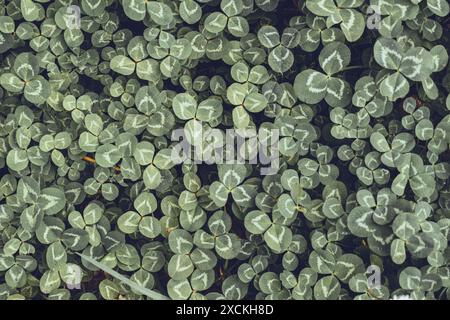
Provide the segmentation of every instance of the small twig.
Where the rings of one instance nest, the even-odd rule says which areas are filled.
[[[213,283],[213,286],[220,282],[222,282],[224,281],[227,274],[228,274],[234,269],[238,266],[239,266],[239,263],[237,263],[232,266],[228,268],[228,265],[223,266],[225,267],[224,270],[220,267],[219,268],[219,276],[217,280]],[[228,260],[226,260],[226,265],[228,262]]]
[[[413,96],[413,97],[415,100],[417,107],[421,107],[423,104],[423,103],[419,98],[418,96]]]
[[[87,162],[95,165],[96,164],[96,160],[93,158],[89,156],[85,156],[81,159]],[[114,166],[114,169],[119,172],[121,171],[120,166]]]
[[[170,228],[165,228],[165,232],[168,234],[169,234],[173,231],[177,229],[177,227],[168,227]]]
[[[95,159],[88,156],[86,156],[81,159],[92,164],[96,164],[96,163]]]

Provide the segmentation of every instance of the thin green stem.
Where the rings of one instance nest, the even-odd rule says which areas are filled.
[[[349,71],[349,70],[362,69],[368,69],[368,67],[366,66],[361,65],[357,66],[351,66],[343,69],[342,72]]]
[[[127,285],[131,288],[143,295],[155,300],[169,300],[169,298],[165,296],[158,292],[154,291],[142,286],[139,284],[131,280],[127,277],[123,275],[112,269],[106,265],[98,261],[93,258],[77,252],[75,253],[79,256],[111,276]]]

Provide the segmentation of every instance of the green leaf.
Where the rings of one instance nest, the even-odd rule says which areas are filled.
[[[118,226],[120,230],[126,234],[130,234],[135,232],[137,231],[142,217],[137,213],[133,211],[128,211],[120,216],[117,221]]]
[[[403,58],[403,53],[399,44],[395,40],[391,39],[383,38],[379,38],[376,42],[374,46],[374,57],[377,63],[383,67],[388,69],[397,70],[400,66],[401,62]]]
[[[103,122],[100,116],[96,114],[89,114],[85,116],[84,122],[86,127],[93,135],[98,136],[99,136],[103,129]]]
[[[86,14],[90,15],[91,16],[98,16],[105,11],[105,10],[107,3],[103,1],[99,0],[82,0],[81,2],[82,8]]]
[[[157,189],[160,184],[161,184],[162,180],[161,172],[154,165],[150,165],[144,170],[143,174],[143,178],[145,186],[150,189]]]
[[[332,75],[342,70],[349,65],[351,57],[351,53],[349,48],[344,44],[340,42],[333,42],[326,45],[322,50],[319,56],[319,62],[322,68],[327,75]]]
[[[414,267],[408,267],[404,269],[403,269],[399,277],[400,286],[404,289],[409,290],[414,290],[419,289],[421,281],[421,271],[418,269]]]
[[[222,207],[226,204],[228,197],[230,191],[221,183],[217,181],[216,181],[211,184],[209,191],[210,195],[211,198],[218,207]]]
[[[136,65],[131,59],[125,56],[121,55],[116,55],[110,62],[110,68],[114,71],[120,74],[125,75],[130,75],[134,73]]]
[[[50,245],[47,250],[46,257],[46,261],[51,270],[59,270],[59,268],[66,264],[67,260],[67,254],[65,249],[61,242],[55,242]]]
[[[198,107],[197,108],[196,117],[201,121],[209,122],[218,118],[222,115],[223,109],[223,107],[220,101],[221,100],[213,99],[208,99],[199,103]]]
[[[54,187],[50,187],[48,188],[42,189],[41,193],[40,193],[37,201],[40,209],[44,211],[48,215],[54,215],[64,209],[66,204],[66,198],[64,192],[60,188]]]
[[[268,246],[274,251],[278,253],[286,251],[291,243],[292,239],[292,231],[288,228],[284,226],[273,224],[264,234],[264,239]]]
[[[3,87],[4,88],[10,92],[15,93],[21,92],[24,88],[25,84],[20,78],[15,75],[11,73],[3,73],[0,77],[0,83]]]
[[[173,106],[174,112],[177,117],[182,120],[187,120],[192,119],[194,118],[196,114],[197,104],[195,100],[192,96],[187,93],[182,93],[177,95],[176,95],[173,100]]]
[[[8,152],[8,154],[6,158],[6,163],[8,167],[15,171],[21,171],[28,167],[29,162],[27,154],[25,150],[19,149],[12,149],[12,150]]]
[[[335,273],[336,277],[342,281],[342,282],[347,283],[355,274],[365,272],[364,264],[363,260],[355,254],[344,254],[337,260],[335,268]]]
[[[216,240],[215,244],[215,248],[218,255],[224,259],[235,259],[240,252],[241,248],[241,242],[238,236],[234,234],[226,234],[219,236]]]
[[[220,7],[223,12],[229,17],[235,16],[240,14],[243,10],[244,8],[244,4],[242,0],[222,0],[220,4]]]
[[[326,94],[325,99],[327,103],[331,106],[336,108],[339,107],[346,107],[351,101],[352,90],[348,82],[337,78],[330,78],[327,83]]]
[[[36,76],[34,79],[25,84],[24,91],[24,95],[26,99],[30,102],[34,104],[43,104],[47,99],[50,96],[51,92],[50,86],[47,80],[46,80],[41,76]]]
[[[39,284],[40,289],[43,293],[47,293],[47,294],[51,292],[59,287],[61,282],[59,275],[57,271],[47,270],[42,276],[40,279]]]
[[[140,21],[144,20],[146,13],[146,1],[144,0],[123,0],[123,6],[125,14],[132,20],[136,21]]]
[[[333,0],[323,0],[317,1],[311,0],[307,0],[306,3],[306,7],[313,13],[320,16],[329,16],[335,13],[338,9],[335,4]]]
[[[183,280],[190,276],[194,270],[194,266],[189,256],[182,254],[175,254],[171,259],[169,262],[168,267],[168,273],[171,278],[178,281]]]
[[[394,239],[391,244],[391,250],[390,254],[392,258],[392,261],[397,264],[402,264],[405,262],[406,258],[406,250],[405,243],[403,240],[399,239]]]
[[[262,94],[258,93],[254,92],[256,93],[251,93],[245,97],[244,106],[248,111],[255,113],[263,111],[266,108],[267,104],[267,100]]]
[[[199,4],[198,4],[193,0],[183,0],[180,4],[179,9],[179,13],[181,17],[186,23],[190,24],[194,24],[198,22],[201,19],[202,15],[202,10]]]
[[[134,208],[138,211],[141,216],[147,215],[153,213],[157,208],[157,201],[155,197],[152,193],[146,192],[142,192],[134,201]]]
[[[224,164],[218,166],[218,174],[220,179],[223,183],[228,189],[231,189],[237,186],[244,180],[246,173],[246,169],[244,165],[238,164]]]
[[[261,234],[265,232],[271,225],[272,223],[268,215],[265,212],[255,210],[250,212],[245,216],[244,224],[246,229],[250,232],[254,234]]]
[[[402,74],[406,77],[414,81],[420,81],[426,79],[431,73],[435,67],[433,63],[433,58],[429,52],[422,48],[410,48],[404,55],[399,69]]]
[[[279,73],[283,73],[288,71],[293,66],[294,62],[294,55],[291,50],[283,46],[278,46],[272,50],[269,55],[268,60],[269,65],[272,69],[274,71]]]
[[[139,232],[144,236],[148,238],[153,239],[160,235],[162,231],[160,221],[154,217],[150,216],[145,216],[147,217],[143,217],[139,224]]]
[[[105,168],[109,168],[112,167],[120,161],[121,157],[121,155],[117,147],[111,144],[106,144],[98,147],[95,154],[96,163],[100,166]]]
[[[112,281],[110,280],[104,279],[106,280],[101,281],[100,286],[99,284],[100,293],[103,298],[107,300],[117,300],[120,294],[120,289],[118,285]]]
[[[42,9],[42,6],[33,2],[32,0],[22,0],[20,1],[20,5],[21,11],[23,16],[26,21],[34,21],[39,19],[40,13],[39,11]]]
[[[147,1],[147,10],[152,20],[158,24],[158,25],[165,26],[171,24],[171,23],[173,19],[173,13],[170,7],[166,4],[161,2],[153,1]]]
[[[309,69],[302,72],[296,76],[294,84],[294,90],[298,98],[302,101],[309,104],[316,104],[324,99],[327,94],[327,77],[323,74],[314,70]]]
[[[222,13],[218,12],[214,12],[212,13],[206,17],[205,22],[205,26],[206,30],[212,33],[218,33],[224,30],[227,24],[227,20],[228,20],[227,16]]]
[[[342,9],[339,11],[342,22],[340,26],[346,38],[350,42],[354,42],[360,39],[364,32],[366,23],[365,19],[362,13],[352,9]]]
[[[190,284],[188,280],[184,279],[179,281],[172,279],[170,279],[167,284],[167,287],[168,293],[171,299],[176,300],[185,300],[189,298],[192,293],[192,289]]]
[[[401,73],[397,72],[388,76],[381,82],[380,87],[380,91],[382,95],[386,97],[391,101],[395,101],[401,98],[403,98],[408,94],[410,86],[408,81]]]
[[[315,299],[320,300],[336,300],[339,296],[341,288],[341,286],[338,280],[333,276],[327,276],[322,278],[315,284],[314,289],[314,295]]]
[[[228,30],[233,36],[238,37],[242,37],[246,36],[249,32],[250,27],[249,26],[248,21],[243,17],[237,16],[233,16],[228,19],[228,25],[227,23]]]
[[[448,15],[450,10],[448,2],[445,0],[427,0],[427,7],[435,14],[441,17],[444,17]]]

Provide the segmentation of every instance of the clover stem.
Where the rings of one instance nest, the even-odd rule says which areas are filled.
[[[343,69],[342,72],[353,70],[358,69],[368,69],[368,67],[361,65],[357,66],[351,66]]]

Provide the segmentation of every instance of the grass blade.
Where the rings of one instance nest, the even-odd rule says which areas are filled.
[[[169,300],[169,298],[157,292],[141,286],[140,285],[114,270],[91,257],[85,255],[80,253],[76,253],[81,257],[98,268],[102,270],[118,280],[126,284],[137,292],[150,298],[156,300]]]

